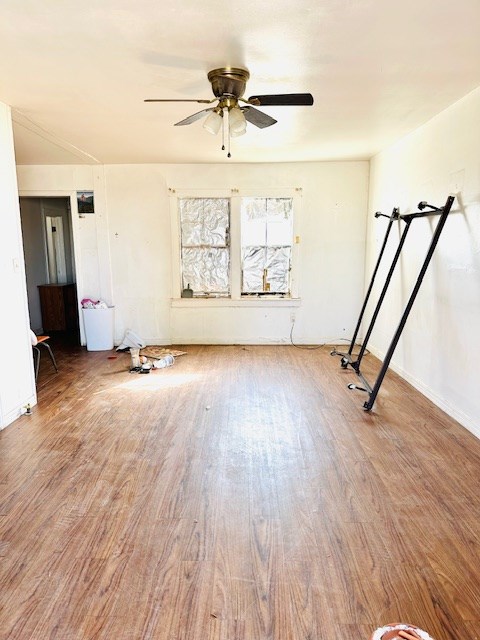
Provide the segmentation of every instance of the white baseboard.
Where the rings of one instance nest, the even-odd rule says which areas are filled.
[[[213,341],[210,339],[194,337],[189,338],[174,336],[172,340],[172,344],[193,345],[221,345],[225,346],[234,345],[249,345],[254,346],[269,345],[284,346],[290,344],[290,341],[285,338],[279,340],[259,337],[254,339],[245,339],[243,338],[239,339],[231,338],[223,340],[222,339]]]
[[[424,395],[447,414],[458,422],[475,436],[480,439],[480,427],[474,418],[456,408],[446,401],[421,381],[417,379],[406,371],[400,366],[392,362],[389,368],[399,375]],[[368,348],[372,354],[381,360],[386,355],[375,347],[369,345]]]
[[[33,408],[37,404],[37,400],[36,395],[33,395],[23,403],[20,407],[16,407],[9,412],[3,416],[3,421],[0,425],[0,430],[5,428],[19,418],[25,414],[24,408],[29,404]],[[28,416],[25,417],[28,419]]]

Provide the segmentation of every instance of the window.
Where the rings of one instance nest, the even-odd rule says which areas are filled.
[[[192,288],[194,296],[209,295],[228,296],[230,292],[230,254],[229,239],[230,217],[230,201],[225,198],[181,198],[179,202],[181,234],[181,257],[182,289]]]
[[[263,194],[256,192],[232,190],[209,191],[206,198],[200,191],[187,190],[177,193],[171,189],[173,256],[173,299],[179,299],[184,289],[191,289],[195,298],[220,298],[238,301],[250,299],[249,304],[255,304],[255,298],[270,298],[275,305],[275,299],[282,298],[298,299],[296,268],[299,240],[295,233],[301,189],[273,189]]]
[[[241,238],[242,272],[242,294],[290,294],[290,276],[293,230],[293,207],[291,198],[241,198]]]

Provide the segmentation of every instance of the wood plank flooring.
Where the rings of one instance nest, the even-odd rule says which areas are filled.
[[[279,346],[189,346],[173,367],[144,375],[128,373],[128,353],[109,361],[110,352],[88,353],[80,348],[56,349],[60,372],[57,376],[44,358],[38,383],[39,406],[0,433],[0,639],[14,640],[367,640],[374,629],[391,621],[408,621],[425,629],[438,640],[472,640],[480,636],[480,442],[395,375],[389,372],[372,414],[363,412],[364,395],[345,386],[356,379],[353,372],[342,370],[327,348],[311,351]],[[365,359],[364,373],[371,378],[379,363],[371,356]]]

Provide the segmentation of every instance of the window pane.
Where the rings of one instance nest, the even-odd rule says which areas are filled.
[[[187,288],[188,284],[192,290],[193,288],[194,294],[211,293],[215,293],[225,295],[229,295],[229,248],[182,248],[182,276],[183,288]]]
[[[203,245],[216,246],[228,246],[229,220],[229,200],[224,198],[187,198],[179,200],[181,226],[182,246],[199,246]]]
[[[289,293],[289,282],[291,251],[291,247],[248,247],[243,250],[242,255],[242,293],[260,293],[264,292],[279,293]]]
[[[288,246],[292,244],[293,227],[292,204],[292,199],[267,199],[267,240],[266,244],[269,246]]]
[[[269,247],[267,250],[266,262],[267,276],[267,282],[269,283],[271,292],[282,293],[289,293],[289,277],[290,271],[291,247]]]
[[[242,210],[242,221],[247,220],[261,220],[265,221],[267,217],[267,198],[242,198],[241,208]]]
[[[247,247],[242,250],[242,293],[256,293],[263,292],[263,282],[266,259],[265,247]]]
[[[241,205],[241,237],[242,247],[264,245],[266,241],[266,228],[267,218],[266,199],[262,198],[243,198]]]

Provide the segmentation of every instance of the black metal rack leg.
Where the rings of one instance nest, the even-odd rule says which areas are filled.
[[[363,318],[373,287],[375,280],[387,243],[391,228],[393,224],[394,220],[398,219],[399,209],[394,207],[392,214],[389,218],[389,222],[385,234],[384,238],[374,270],[372,274],[371,280],[363,303],[357,323],[353,337],[348,351],[348,355],[351,355],[356,342],[357,337]],[[380,215],[375,214],[377,218]]]
[[[406,220],[406,225],[403,231],[396,251],[379,298],[366,333],[358,355],[356,360],[350,364],[358,375],[360,372],[360,365],[366,350],[367,345],[388,289],[389,285],[399,258],[408,233],[411,223],[411,219]]]
[[[385,233],[381,248],[371,278],[359,316],[353,336],[350,343],[348,353],[340,352],[335,349],[330,354],[342,356],[341,366],[345,368],[351,360],[351,355],[355,346],[357,337],[359,332],[365,311],[371,294],[377,273],[385,250],[392,225],[394,220],[397,220],[399,216],[399,208],[394,208],[391,215],[387,216],[378,212],[375,213],[375,217],[387,217],[389,220]]]
[[[427,269],[432,257],[450,211],[454,201],[454,196],[449,196],[443,208],[428,250],[415,285],[413,289],[404,311],[399,324],[388,349],[380,371],[369,395],[369,400],[365,402],[363,407],[367,411],[371,410],[386,373],[410,312],[415,300]]]

